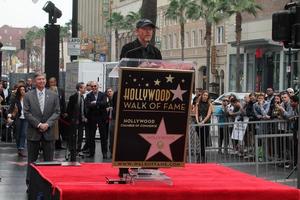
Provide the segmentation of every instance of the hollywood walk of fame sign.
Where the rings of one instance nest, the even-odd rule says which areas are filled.
[[[185,156],[185,151],[188,127],[188,118],[191,99],[191,93],[193,82],[193,70],[137,68],[125,67],[120,69],[119,76],[120,77],[119,84],[117,110],[115,133],[113,161],[113,166],[124,167],[180,167],[184,166]]]

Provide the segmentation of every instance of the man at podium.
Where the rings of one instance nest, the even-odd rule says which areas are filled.
[[[160,50],[150,43],[151,40],[153,36],[153,32],[158,28],[151,20],[147,19],[140,19],[136,24],[136,28],[135,32],[137,37],[137,39],[132,42],[125,44],[122,48],[120,56],[120,60],[123,58],[150,59],[152,59],[161,60],[162,58]],[[124,174],[128,173],[128,168],[120,168],[119,171],[119,175],[121,178]],[[117,92],[114,92],[113,102],[116,102],[117,94]],[[133,64],[131,64],[131,66],[136,66]],[[115,108],[116,105],[112,106]]]
[[[122,48],[121,52],[120,59],[125,58],[150,59],[154,59],[161,60],[162,58],[160,50],[155,47],[154,45],[150,44],[150,42],[153,36],[153,33],[157,28],[150,19],[142,19],[137,22],[136,27],[135,34],[136,32],[137,39],[132,42],[125,44]]]

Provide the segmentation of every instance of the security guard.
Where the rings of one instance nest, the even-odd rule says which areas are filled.
[[[152,38],[154,30],[158,28],[153,24],[152,20],[146,19],[142,19],[137,22],[135,31],[137,36],[137,39],[132,42],[128,43],[124,45],[121,52],[120,59],[125,58],[131,58],[150,59],[154,59],[161,60],[162,58],[160,50],[153,46],[150,42]]]

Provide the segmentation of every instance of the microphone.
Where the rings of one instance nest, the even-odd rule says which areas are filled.
[[[146,46],[144,46],[142,45],[137,47],[130,50],[125,53],[124,58],[127,58],[128,53],[136,51],[140,49],[144,49],[143,48],[147,51],[149,45],[149,41],[147,41],[146,44]]]

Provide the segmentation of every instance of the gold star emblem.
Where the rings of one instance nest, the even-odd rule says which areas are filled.
[[[154,81],[155,85],[159,86],[161,81],[159,81],[158,79]]]
[[[167,80],[166,82],[168,82],[172,83],[174,78],[176,77],[172,77],[170,73],[169,76],[165,77]]]

